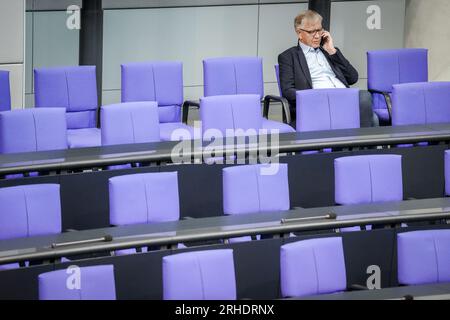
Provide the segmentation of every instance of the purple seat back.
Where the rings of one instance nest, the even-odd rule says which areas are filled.
[[[60,108],[32,108],[0,112],[0,153],[12,153],[29,152],[51,150],[59,150],[67,148],[67,133],[65,113],[64,109]]]
[[[153,101],[158,101],[158,108],[160,122],[180,122],[181,118],[181,106],[183,103],[183,67],[181,62],[146,62],[142,63],[130,63],[121,65],[122,97],[122,102]]]
[[[130,102],[124,103],[102,106],[101,111],[101,133],[102,145],[132,144],[137,143],[156,142],[160,141],[160,137],[157,102]]]
[[[9,71],[0,70],[0,111],[7,111],[11,109],[10,85],[9,76]]]
[[[163,298],[166,300],[236,300],[236,285],[233,254],[233,249],[224,249],[222,250],[212,250],[191,252],[165,256],[163,259]]]
[[[392,86],[396,84],[418,82],[428,82],[428,49],[406,48],[408,49],[380,50],[370,51],[367,53],[368,81],[368,89],[385,92],[392,92]],[[373,109],[385,109],[386,105],[383,97],[379,94],[374,94]]]
[[[342,238],[338,237],[314,239],[295,242],[281,246],[280,253],[280,263],[281,291],[283,297],[297,297],[338,292],[345,291],[347,286],[345,261],[343,249]]]
[[[394,201],[399,201],[403,200],[402,165],[402,159],[400,155],[365,155],[363,156],[356,156],[337,158],[334,163],[335,171],[335,203],[342,205]]]
[[[302,90],[296,92],[296,102],[297,106],[296,121],[297,131],[302,132],[311,131],[341,129],[360,128],[359,95],[359,89],[312,89],[310,90]]]
[[[110,224],[114,225],[120,225],[141,224],[170,221],[177,221],[180,217],[178,183],[177,172],[162,172],[158,173],[152,173],[136,174],[114,177],[109,179]]]
[[[279,164],[278,173],[265,175],[263,169],[264,165],[252,165],[236,166],[223,169],[223,201],[224,213],[230,215],[272,211],[289,210],[290,206],[288,174],[287,164]]]
[[[114,265],[102,265],[96,266],[82,267],[78,269],[80,278],[79,287],[69,288],[67,284],[69,279],[76,273],[68,273],[66,269],[59,270],[40,274],[38,278],[39,288],[39,300],[116,300],[116,294],[114,272]]]
[[[46,235],[61,233],[61,216],[60,193],[60,186],[57,184],[38,184],[1,188],[0,189],[0,239],[7,239]]]
[[[96,70],[95,66],[76,66],[72,67],[44,68],[34,70],[35,107],[51,107],[66,108],[67,123],[68,129],[92,128],[96,127],[96,114],[98,106],[96,76]]]
[[[427,124],[432,123],[450,123],[450,82],[428,82],[424,83],[416,83],[393,85],[392,103],[393,107],[392,118],[392,125],[399,125]]]
[[[262,128],[263,119],[261,112],[260,99],[258,95],[224,95],[222,96],[217,96],[205,97],[200,99],[200,115],[202,122],[203,133],[210,129],[215,129],[220,131],[224,136],[227,134],[227,130],[234,130],[241,129],[245,131],[248,130],[256,130],[256,135],[258,130]]]
[[[228,95],[245,94],[257,94],[260,100],[264,97],[263,69],[262,62],[262,58],[258,57],[222,57],[220,58],[211,58],[203,60],[204,86],[204,96]]]
[[[427,231],[417,231],[397,234],[398,276],[398,280],[400,284],[407,285],[416,285],[430,283],[450,282],[450,230],[431,230]]]

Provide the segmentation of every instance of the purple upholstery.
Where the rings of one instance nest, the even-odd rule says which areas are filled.
[[[96,114],[98,106],[97,94],[96,73],[95,66],[75,66],[73,67],[43,68],[34,70],[35,107],[57,107],[66,109],[67,125],[68,129],[79,129],[92,128],[88,136],[81,132],[83,138],[79,139],[74,131],[69,137],[69,148],[100,146],[100,130],[96,128]],[[75,141],[71,141],[74,136]]]
[[[158,101],[158,108],[160,122],[180,122],[181,118],[181,106],[183,103],[183,68],[181,62],[146,62],[142,63],[130,63],[121,65],[122,92],[122,102],[153,101]]]
[[[297,297],[338,292],[345,291],[347,286],[345,261],[343,249],[342,238],[338,237],[332,238],[325,238],[300,241],[281,246],[280,251],[280,263],[281,291],[283,297]]]
[[[359,99],[359,89],[313,89],[297,91],[296,95],[297,107],[296,119],[297,131],[302,132],[311,131],[356,128],[360,128]]]
[[[252,94],[244,94],[240,95],[227,95],[206,97],[200,99],[200,114],[202,122],[202,127],[203,133],[210,129],[215,129],[220,131],[223,136],[238,135],[249,135],[258,134],[260,129],[269,129],[267,130],[282,129],[280,133],[285,132],[294,132],[293,128],[288,125],[264,119],[261,112],[260,96]],[[227,130],[239,130],[249,131],[244,133],[232,132],[227,132]]]
[[[264,165],[249,165],[229,167],[223,169],[223,201],[224,213],[228,215],[274,211],[289,210],[290,206],[288,174],[287,164],[279,164],[279,169],[277,173],[272,175],[264,175]]]
[[[113,177],[109,181],[110,224],[117,225],[144,224],[179,220],[180,214],[177,172],[161,172],[159,173],[152,173],[136,174]]]
[[[382,50],[370,51],[367,53],[368,67],[368,89],[389,93],[392,92],[392,85],[396,84],[418,82],[428,82],[428,49],[409,49]],[[389,117],[385,101],[383,96],[379,94],[373,94],[373,109],[380,117],[385,120]]]
[[[204,86],[204,96],[228,95],[245,94],[258,94],[260,101],[264,95],[263,71],[262,58],[258,57],[222,57],[220,58],[211,58],[203,60]]]
[[[161,140],[170,142],[173,131],[179,129],[187,130],[193,137],[193,129],[185,124],[181,123],[181,106],[183,103],[183,67],[181,62],[145,62],[143,63],[133,63],[123,64],[121,67],[122,91],[122,102],[155,101],[158,103],[159,120],[162,125],[160,127],[161,135]]]
[[[427,231],[416,231],[397,234],[398,276],[398,280],[400,284],[407,285],[415,285],[431,283],[450,282],[450,230],[431,230]]]
[[[236,285],[233,254],[233,250],[229,249],[222,250],[214,250],[190,252],[166,256],[163,259],[163,298],[166,300],[236,300]]]
[[[64,109],[60,108],[32,108],[0,112],[0,153],[11,153],[28,152],[52,150],[59,150],[67,148],[67,132],[65,114]]]
[[[61,232],[61,220],[60,189],[59,185],[55,184],[38,184],[1,188],[0,189],[0,239],[6,239],[37,236],[42,235],[57,234]]]
[[[357,204],[377,202],[398,201],[403,200],[402,167],[402,159],[400,155],[367,155],[363,156],[356,156],[337,158],[334,163],[335,169],[335,203],[342,205]]]
[[[157,104],[156,102],[131,102],[129,103],[124,103],[102,106],[101,111],[101,137],[102,145],[110,145],[155,142],[160,141],[160,135]]]
[[[7,111],[11,109],[10,85],[9,76],[9,71],[0,70],[0,111]]]
[[[72,273],[68,270],[64,269],[40,274],[38,278],[39,286],[39,300],[116,300],[116,294],[114,272],[114,265],[102,265],[98,266],[83,267],[79,268],[80,276],[79,288],[77,288],[75,279],[72,283],[70,277],[74,277],[77,273]],[[74,288],[68,287],[68,283],[72,284]]]
[[[450,82],[429,82],[425,83],[416,83],[393,85],[392,102],[393,110],[392,119],[392,125],[399,125],[427,124],[432,123],[450,123]]]
[[[448,151],[445,151],[445,195],[448,196],[450,195],[450,150],[446,150]]]

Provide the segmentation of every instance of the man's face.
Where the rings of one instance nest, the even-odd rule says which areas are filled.
[[[313,21],[305,20],[300,28],[299,26],[296,31],[298,36],[298,39],[304,44],[314,48],[319,48],[323,32],[322,25],[320,21]]]

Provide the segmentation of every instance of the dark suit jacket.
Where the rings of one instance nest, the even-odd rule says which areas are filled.
[[[291,111],[295,112],[296,106],[296,91],[308,89],[312,89],[312,81],[306,58],[299,44],[285,51],[278,56],[280,85],[282,92],[282,96],[288,100],[290,105]],[[343,55],[338,48],[335,55],[329,55],[328,52],[321,47],[321,50],[328,61],[337,78],[347,87],[354,84],[358,81],[358,72]]]

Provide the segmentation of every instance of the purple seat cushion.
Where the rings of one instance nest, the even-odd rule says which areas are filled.
[[[101,130],[97,128],[87,128],[83,129],[75,129],[67,131],[69,148],[95,147],[101,146]]]
[[[160,136],[162,141],[173,141],[186,140],[193,139],[194,137],[194,129],[191,127],[182,123],[178,122],[172,122],[168,123],[160,123]],[[172,135],[176,129],[181,131],[175,132],[175,134],[173,138],[172,139]]]

